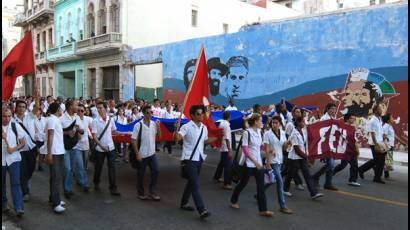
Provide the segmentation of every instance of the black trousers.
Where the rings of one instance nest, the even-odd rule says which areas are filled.
[[[36,166],[37,149],[35,146],[33,149],[26,151],[22,151],[21,153],[22,161],[21,159],[20,176],[20,182],[23,195],[29,194],[29,180],[30,180],[32,176]]]
[[[374,168],[375,175],[374,176],[374,180],[381,180],[381,177],[383,173],[385,161],[385,157],[386,153],[376,153],[375,148],[376,147],[371,145],[370,147],[372,152],[373,157],[374,158],[370,160],[366,162],[366,163],[359,167],[359,171],[360,173],[364,173],[371,169],[372,168]]]
[[[60,196],[60,189],[62,188],[61,183],[63,179],[64,175],[64,154],[60,155],[52,155],[53,163],[50,167],[49,165],[50,171],[50,178],[49,182],[50,188],[50,200],[52,203],[53,207],[55,207],[59,205],[61,201]]]
[[[313,180],[310,174],[307,161],[304,159],[295,160],[289,159],[289,172],[285,177],[284,187],[284,191],[288,192],[289,190],[291,181],[294,175],[296,175],[296,174],[299,169],[301,170],[306,183],[311,196],[313,196],[317,194],[317,190],[315,186],[313,184]]]
[[[255,176],[257,188],[257,195],[258,207],[260,212],[265,211],[267,211],[267,204],[265,191],[264,174],[264,170],[258,170],[255,168],[250,168],[248,167],[243,176],[239,182],[236,186],[231,197],[231,203],[235,204],[239,201],[239,196],[242,191],[246,186],[248,182],[251,175]]]
[[[334,175],[341,171],[349,164],[350,164],[350,171],[349,182],[357,182],[358,176],[358,161],[357,157],[355,157],[350,160],[342,160],[341,163],[336,166],[333,171],[333,175]]]
[[[113,150],[112,151],[106,152],[102,152],[96,151],[95,162],[95,163],[94,184],[99,186],[102,169],[104,162],[105,158],[107,158],[107,162],[109,181],[109,189],[112,190],[116,190],[117,188],[116,182],[115,167],[115,162],[116,152],[117,151]]]
[[[172,141],[166,141],[163,146],[163,149],[167,149],[168,153],[168,154],[172,154],[172,145],[175,143]]]
[[[282,178],[285,178],[286,175],[290,173],[289,170],[289,165],[288,152],[284,151],[283,157],[285,158],[283,160],[284,164],[282,165],[281,174]],[[295,172],[297,173],[293,176],[293,180],[295,183],[295,185],[302,185],[302,180],[298,172]]]

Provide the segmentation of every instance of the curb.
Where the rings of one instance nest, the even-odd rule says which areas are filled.
[[[408,166],[408,162],[406,162],[394,161],[394,165],[401,166],[409,167]],[[369,159],[373,159],[371,158],[359,157],[359,160],[366,161],[371,160]]]

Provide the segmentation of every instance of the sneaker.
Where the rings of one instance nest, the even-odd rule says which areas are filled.
[[[324,186],[324,189],[332,191],[338,191],[338,188],[334,187],[336,186],[330,185],[328,186]]]
[[[293,214],[293,211],[291,209],[287,208],[281,208],[280,211],[281,212],[285,214],[290,214],[288,215]]]
[[[186,205],[182,205],[181,204],[180,209],[187,211],[196,211],[194,210],[196,209],[188,204],[184,204]]]
[[[149,194],[148,197],[153,200],[156,201],[160,201],[161,200],[160,196],[159,196],[155,194]]]
[[[224,185],[223,188],[225,190],[232,190],[233,188],[231,185],[227,184],[228,185]]]
[[[61,200],[60,203],[61,206],[65,206],[67,204],[65,202]]]
[[[305,188],[304,187],[302,184],[298,184],[300,185],[296,185],[295,189],[297,190],[304,191]]]
[[[286,192],[285,190],[284,194],[285,196],[292,197],[293,196],[290,192]]]
[[[349,182],[348,185],[355,187],[359,187],[362,185],[360,183],[356,182]]]
[[[19,219],[20,218],[24,215],[24,210],[18,210],[16,211],[16,215]]]
[[[313,201],[314,200],[315,200],[324,196],[322,193],[318,193],[316,194],[311,197]]]
[[[238,209],[241,207],[236,203],[237,204],[232,203],[231,202],[229,206],[233,209]]]
[[[261,216],[268,217],[273,217],[274,213],[271,211],[261,211],[263,212],[259,212],[260,217]]]
[[[203,220],[211,216],[211,213],[206,210],[204,211],[200,214],[200,219]]]
[[[57,206],[53,209],[55,213],[62,213],[66,210],[65,209],[63,206],[59,205]]]
[[[138,195],[138,198],[141,200],[146,200],[149,198],[147,196],[143,195]]]
[[[120,196],[121,194],[116,190],[111,190],[110,193],[112,196]]]
[[[30,198],[30,195],[29,194],[25,194],[23,197],[23,201],[25,202],[29,202]]]

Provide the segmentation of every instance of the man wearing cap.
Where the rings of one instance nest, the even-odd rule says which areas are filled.
[[[210,92],[212,96],[216,96],[219,95],[220,85],[222,77],[223,77],[227,74],[228,70],[228,68],[225,64],[221,63],[220,58],[216,57],[215,57],[213,58],[212,58],[207,61],[209,78],[209,84]]]

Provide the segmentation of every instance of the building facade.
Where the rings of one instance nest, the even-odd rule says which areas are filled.
[[[30,30],[32,34],[35,63],[36,65],[35,73],[24,77],[23,80],[24,91],[25,95],[33,95],[35,88],[37,88],[42,96],[55,95],[54,80],[54,64],[46,59],[46,51],[54,46],[54,24],[53,15],[54,1],[50,0],[35,1],[31,0],[24,0],[24,11],[15,16],[14,25],[22,28],[22,36]]]

